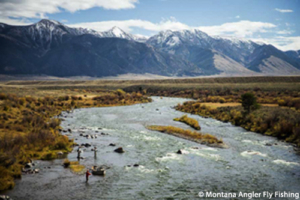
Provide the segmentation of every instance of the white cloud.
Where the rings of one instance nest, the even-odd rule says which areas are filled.
[[[225,23],[217,26],[212,26],[192,27],[177,21],[173,17],[169,19],[164,19],[158,23],[154,23],[149,21],[137,19],[126,20],[122,21],[105,21],[85,23],[75,24],[69,24],[69,26],[74,27],[81,27],[93,29],[99,31],[106,31],[115,26],[119,27],[127,32],[132,32],[134,28],[140,28],[145,30],[152,31],[154,34],[160,31],[171,30],[198,29],[199,29],[211,35],[231,36],[238,37],[245,37],[252,40],[257,42],[261,42],[274,45],[276,47],[284,51],[289,50],[300,50],[300,37],[286,37],[280,36],[272,38],[253,38],[253,35],[270,31],[271,32],[279,34],[290,34],[291,31],[285,30],[275,32],[274,27],[275,29],[276,25],[269,23],[262,22],[242,21],[229,23]]]
[[[243,21],[227,23],[221,24],[223,25],[211,26],[205,26],[197,27],[201,30],[209,34],[210,35],[214,35],[242,37],[250,37],[255,33],[260,33],[260,32],[264,33],[270,31],[271,29],[276,27],[277,26],[271,23],[261,22],[255,22],[244,20]]]
[[[28,20],[29,19],[24,18],[14,19],[7,17],[0,16],[0,23],[4,23],[12,25],[28,25],[33,23]]]
[[[300,50],[300,36],[296,37],[279,37],[278,39],[282,41],[282,44],[281,45],[277,45],[277,49],[278,48],[282,50]]]
[[[293,37],[289,37],[279,36],[278,37],[270,38],[252,38],[250,39],[256,42],[262,42],[268,44],[270,44],[283,51],[294,50],[300,50],[300,36]]]
[[[93,29],[97,31],[106,31],[114,26],[116,26],[124,30],[124,31],[131,32],[133,27],[134,28],[139,28],[144,29],[150,31],[157,32],[167,30],[179,30],[188,29],[192,28],[187,25],[177,21],[174,17],[169,18],[171,19],[164,19],[160,22],[158,23],[154,23],[149,21],[137,19],[126,20],[120,21],[110,21],[90,22],[74,24],[69,24],[69,26],[74,27],[81,27]]]
[[[290,30],[281,30],[283,31],[278,31],[277,34],[284,35],[291,34],[294,32]]]
[[[238,14],[235,18],[239,19],[240,17]]]
[[[46,18],[47,14],[51,14],[60,12],[63,10],[65,10],[72,13],[81,10],[86,10],[95,7],[101,7],[105,9],[119,10],[120,9],[130,9],[135,8],[135,4],[137,4],[139,0],[79,0],[0,0],[0,14],[2,18],[7,20],[11,18]]]
[[[276,31],[276,25],[271,23],[261,22],[243,21],[227,23],[215,26],[210,26],[192,27],[177,21],[173,16],[169,19],[164,19],[158,23],[154,23],[149,21],[137,19],[126,20],[122,21],[105,21],[85,23],[75,24],[69,24],[69,26],[76,27],[81,27],[93,29],[99,31],[106,31],[114,26],[119,27],[125,31],[132,32],[134,28],[140,28],[145,30],[152,31],[154,34],[160,31],[171,30],[179,30],[194,29],[198,29],[207,33],[210,35],[231,36],[238,37],[245,37],[254,41],[258,42],[262,42],[267,44],[271,44],[280,49],[285,51],[288,50],[300,50],[300,37],[287,37],[279,36],[272,38],[262,38],[258,36],[260,38],[253,38],[254,35],[258,35],[260,33],[271,32],[279,34],[291,34],[293,31],[289,30]]]
[[[114,26],[119,27],[125,31],[132,32],[132,28],[139,28],[154,32],[169,30],[173,30],[198,29],[203,31],[211,35],[220,35],[229,36],[244,37],[251,36],[255,33],[263,32],[267,32],[273,28],[277,26],[270,23],[260,22],[242,21],[229,23],[225,23],[221,25],[215,26],[210,26],[192,27],[177,21],[173,16],[169,19],[164,19],[158,23],[154,23],[149,21],[137,19],[126,20],[120,21],[109,21],[91,22],[74,24],[70,24],[69,26],[76,27],[81,27],[93,29],[97,31],[105,31],[109,29]]]
[[[293,12],[293,10],[287,9],[280,9],[276,8],[275,10],[282,13],[289,13]]]

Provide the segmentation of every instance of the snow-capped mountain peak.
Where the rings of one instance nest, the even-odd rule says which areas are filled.
[[[54,25],[63,25],[61,23],[55,20],[43,19],[41,20],[35,24],[39,24],[42,25],[40,24],[47,25],[51,24]]]
[[[226,40],[236,44],[245,43],[250,43],[253,41],[243,38],[234,37],[228,36],[211,36],[215,39],[220,40]]]
[[[109,31],[102,32],[100,33],[101,37],[116,38],[121,38],[131,40],[133,40],[132,35],[127,33],[118,27],[114,26],[114,27],[108,30]]]
[[[106,32],[103,33],[106,33],[106,36],[114,37],[123,38],[128,39],[126,38],[131,36],[118,27],[115,26]]]
[[[195,30],[184,30],[176,31],[168,30],[159,32],[157,35],[151,37],[147,42],[148,43],[155,46],[159,45],[158,46],[167,48],[176,46],[185,43],[183,44],[190,45],[199,45],[205,47],[209,45],[211,38],[210,36],[203,32],[199,30],[193,29]]]
[[[110,32],[114,33],[115,35],[119,35],[120,36],[126,33],[121,29],[118,27],[114,26],[114,27],[110,29]]]
[[[217,51],[223,54],[232,58],[238,62],[244,62],[247,58],[259,44],[256,43],[249,40],[236,38],[230,37],[232,38],[227,37],[211,36],[202,31],[198,29],[193,29],[189,30],[171,31],[169,30],[160,32],[147,40],[147,43],[168,53],[176,54],[177,53],[185,54],[190,51],[195,47],[196,48],[209,49]]]
[[[30,26],[32,31],[44,32],[42,33],[45,34],[51,34],[51,35],[55,34],[62,35],[67,34],[74,35],[93,34],[91,35],[99,36],[99,32],[95,31],[91,29],[81,28],[72,28],[65,25],[59,22],[54,20],[43,19],[38,22]]]
[[[144,43],[150,38],[148,37],[143,35],[135,34],[133,35],[132,35],[134,40],[138,42],[140,42]]]
[[[134,35],[126,32],[121,29],[121,28],[115,26],[113,27],[107,31],[103,32],[100,32],[100,37],[116,38],[120,38],[124,39],[131,40],[139,42],[147,42],[145,41],[149,38],[139,35]]]

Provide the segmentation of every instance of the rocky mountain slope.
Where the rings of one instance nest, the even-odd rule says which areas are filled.
[[[271,45],[263,45],[257,48],[256,48],[254,52],[250,55],[249,60],[252,61],[247,64],[248,69],[258,72],[261,72],[265,74],[274,74],[272,75],[281,74],[299,74],[300,70],[300,63],[296,60],[288,56],[283,52]]]
[[[171,54],[176,55],[193,63],[203,70],[207,74],[225,73],[226,74],[255,74],[255,72],[276,75],[300,74],[299,67],[300,62],[295,59],[285,55],[285,53],[270,45],[261,45],[249,40],[234,38],[211,37],[205,33],[198,30],[184,30],[182,31],[165,31],[153,36],[147,40],[147,43],[164,52]]]
[[[300,50],[296,51],[286,51],[285,54],[291,58],[292,58],[298,61],[299,63],[300,61]]]
[[[156,51],[154,48],[145,44],[117,38],[100,38],[86,34],[81,36],[75,37],[60,47],[52,50],[47,53],[40,62],[40,66],[42,66],[41,72],[51,75],[60,76],[75,76],[79,74],[89,76],[111,76],[120,74],[133,73],[141,74],[146,73],[157,74],[166,76],[201,75],[201,70],[190,63],[180,59],[175,56]]]

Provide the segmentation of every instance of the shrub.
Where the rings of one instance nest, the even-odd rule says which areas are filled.
[[[117,89],[116,92],[119,96],[124,95],[127,93],[121,89]]]
[[[20,105],[24,105],[26,101],[25,98],[21,98],[20,97],[19,102]]]
[[[78,97],[76,96],[71,96],[71,99],[74,100],[78,100]]]
[[[3,107],[3,111],[9,111],[10,110],[10,106],[7,104],[6,103]]]
[[[67,159],[65,159],[63,163],[64,167],[67,167],[65,168],[69,167],[73,172],[77,173],[81,172],[86,168],[82,165],[79,165],[79,162],[77,161],[70,161]]]
[[[36,100],[36,99],[30,96],[26,96],[28,97],[25,97],[26,101],[29,103],[35,102]]]
[[[55,119],[51,119],[49,123],[48,122],[49,128],[55,129],[59,127],[61,121],[59,120],[61,119],[53,118]]]
[[[6,100],[7,99],[7,95],[3,93],[0,93],[0,100]]]
[[[57,154],[54,152],[49,152],[44,154],[43,154],[41,158],[43,160],[52,160],[56,158],[57,158]]]
[[[200,130],[201,128],[197,120],[192,118],[187,117],[187,115],[183,115],[183,116],[179,118],[175,118],[174,121],[179,121],[185,123],[193,128],[197,130]]]
[[[244,109],[247,113],[250,113],[250,111],[258,108],[258,106],[256,100],[256,96],[255,98],[254,94],[250,93],[246,93],[241,96],[242,101],[242,105]]]
[[[282,99],[281,99],[277,101],[277,102],[279,106],[283,106],[287,103]]]
[[[19,132],[23,132],[24,131],[24,127],[23,126],[19,124],[15,124],[12,128],[17,131]]]
[[[70,143],[69,142],[68,137],[64,136],[63,136],[59,137],[59,138],[54,145],[53,149],[56,150],[69,150]]]
[[[43,143],[45,145],[52,145],[55,140],[55,135],[54,135],[48,130],[37,130],[33,132],[32,132],[26,135],[27,139],[29,145],[37,146],[37,144]]]
[[[64,167],[69,167],[70,165],[70,161],[67,159],[65,159],[63,163]]]
[[[225,103],[227,101],[223,98],[219,98],[219,102],[221,103]]]
[[[70,169],[74,172],[77,173],[79,173],[85,170],[85,166],[81,165],[77,164],[79,165],[70,165]]]
[[[0,166],[5,166],[3,167],[7,168],[15,163],[15,159],[8,154],[0,153]],[[4,146],[0,146],[5,148],[4,149],[8,149],[8,148],[12,149],[14,147],[10,144],[6,144],[8,143],[4,144],[3,140],[2,142],[1,140],[1,145],[5,145],[5,147]],[[2,139],[4,139],[3,137]],[[11,141],[10,143],[12,143]]]
[[[6,167],[0,166],[0,191],[6,190],[9,189],[13,189],[14,185],[15,187],[14,179],[10,174],[8,170],[8,169],[4,168]]]
[[[69,100],[69,96],[65,95],[67,96],[61,96],[57,99],[60,101],[68,101]]]
[[[71,102],[71,106],[73,107],[77,104],[76,103],[73,99]]]

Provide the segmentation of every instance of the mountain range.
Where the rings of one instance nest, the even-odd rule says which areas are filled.
[[[249,40],[234,38],[228,38],[211,36],[199,30],[163,31],[149,38],[138,36],[125,32],[116,26],[105,32],[98,32],[93,30],[81,28],[72,28],[56,21],[43,19],[37,23],[26,26],[16,26],[0,23],[0,74],[27,74],[34,75],[43,74],[62,77],[69,76],[90,76],[95,77],[114,76],[128,73],[141,74],[148,73],[166,76],[191,76],[223,74],[228,75],[281,75],[300,74],[300,51],[290,51],[284,52],[271,45],[259,44]]]

